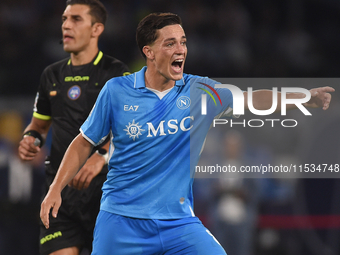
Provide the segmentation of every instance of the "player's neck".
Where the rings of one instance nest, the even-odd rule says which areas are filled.
[[[95,47],[95,48],[82,51],[78,52],[73,52],[70,54],[71,60],[72,65],[75,66],[84,65],[90,63],[97,55],[99,50],[98,47]]]
[[[175,85],[175,81],[173,80],[168,79],[162,75],[156,70],[148,67],[145,73],[145,83],[146,87],[157,90],[161,92],[171,88]]]

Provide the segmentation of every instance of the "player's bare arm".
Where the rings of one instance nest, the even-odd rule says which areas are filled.
[[[63,189],[71,180],[77,173],[79,169],[83,166],[87,159],[93,147],[87,140],[86,141],[80,133],[72,142],[68,148],[66,152],[59,168],[56,176],[53,182],[50,186],[49,190],[43,201],[41,205],[40,217],[42,221],[46,228],[49,228],[49,212],[53,207],[52,214],[53,217],[57,217],[57,214],[62,201],[61,200],[61,192]]]
[[[76,189],[80,190],[88,188],[88,187],[93,179],[95,177],[100,173],[104,165],[108,163],[109,162],[106,162],[105,158],[97,153],[93,153],[87,160],[85,164],[79,171],[69,184],[72,187]],[[108,152],[109,150],[110,142],[107,142],[102,148],[106,150]]]
[[[308,102],[303,104],[305,107],[314,108],[322,108],[323,110],[327,110],[331,101],[331,95],[330,93],[335,91],[335,89],[331,87],[325,86],[327,87],[323,87],[315,88],[310,90],[311,98]],[[266,110],[271,108],[272,104],[272,90],[258,90],[253,92],[253,105],[255,109],[260,110]],[[304,98],[307,96],[303,93],[287,93],[287,99],[295,99]],[[277,101],[277,106],[276,110],[277,112],[281,111],[281,94],[282,93],[278,92]],[[248,99],[247,101],[248,93],[244,92],[245,109],[248,109]],[[288,104],[287,106],[287,110],[297,109],[296,105]]]
[[[40,143],[36,143],[36,138],[33,136],[29,135],[25,135],[21,141],[20,141],[18,149],[19,156],[22,160],[27,161],[33,160],[35,157],[40,151],[41,144],[41,140]],[[51,120],[41,120],[34,117],[32,117],[31,123],[28,125],[24,131],[24,134],[25,134],[29,131],[34,131],[41,135],[42,139],[46,139],[47,134],[49,129],[51,125]]]

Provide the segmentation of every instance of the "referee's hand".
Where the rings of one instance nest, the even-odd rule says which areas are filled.
[[[35,144],[35,138],[32,136],[26,136],[20,141],[18,149],[18,153],[20,158],[25,161],[29,161],[33,160],[40,151],[40,147],[36,145]]]
[[[49,227],[49,219],[50,215],[49,215],[52,208],[52,213],[51,213],[54,218],[56,218],[59,209],[62,201],[61,196],[61,192],[56,189],[51,185],[49,190],[43,201],[41,205],[40,216],[41,220],[47,230]]]

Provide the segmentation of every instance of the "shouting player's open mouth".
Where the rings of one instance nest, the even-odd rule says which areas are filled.
[[[182,57],[181,59],[177,59],[175,60],[171,63],[172,69],[175,73],[182,73],[183,71],[182,67],[184,62],[184,60]]]

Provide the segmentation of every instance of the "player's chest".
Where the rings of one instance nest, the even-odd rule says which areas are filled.
[[[146,139],[153,137],[163,137],[177,134],[177,133],[189,131],[192,125],[193,118],[190,114],[190,98],[187,96],[173,94],[161,100],[151,94],[141,97],[129,98],[126,100],[118,100],[115,105],[115,110],[113,109],[115,124],[112,130],[115,135],[119,135],[129,140]]]

